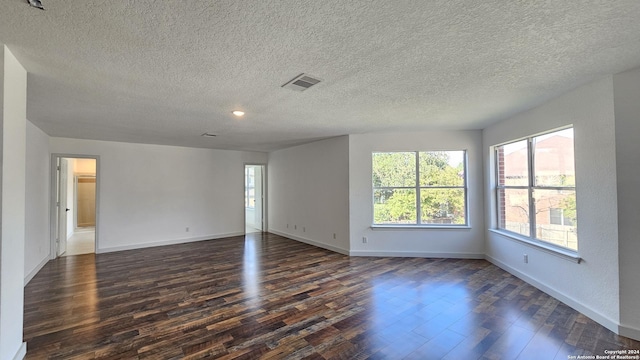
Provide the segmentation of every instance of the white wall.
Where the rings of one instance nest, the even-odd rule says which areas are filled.
[[[432,131],[422,132],[350,135],[349,161],[350,165],[349,176],[351,254],[365,256],[373,255],[392,256],[410,256],[476,258],[484,258],[484,236],[482,182],[482,143],[480,131]],[[372,152],[381,151],[435,151],[438,150],[467,150],[468,165],[469,229],[371,229],[373,216],[372,199]],[[366,235],[367,239],[366,244],[361,241]]]
[[[349,252],[349,137],[343,136],[276,151],[269,153],[268,178],[268,214],[269,231],[278,234],[343,253]]]
[[[55,154],[99,156],[97,176],[97,195],[99,203],[97,210],[97,252],[104,252],[208,239],[243,234],[244,230],[243,216],[244,164],[266,162],[267,153],[201,149],[154,145],[57,138],[50,138],[50,151]]]
[[[49,199],[50,178],[49,136],[27,120],[26,125],[26,141],[27,145],[26,152],[26,211],[25,262],[24,266],[25,284],[46,264],[50,255]]]
[[[486,234],[486,253],[489,260],[539,287],[611,329],[616,330],[619,317],[618,244],[614,118],[613,81],[609,78],[586,85],[536,108],[489,127],[483,131],[483,142],[485,165],[485,209],[487,228],[492,229],[496,227],[493,165],[490,154],[490,146],[570,124],[574,125],[579,254],[584,261],[579,264],[551,254],[491,231]],[[523,262],[523,253],[529,254],[529,264]]]
[[[616,145],[617,183],[617,203],[619,255],[621,334],[640,339],[640,262],[638,258],[640,251],[640,243],[639,239],[640,229],[640,139],[640,68],[614,76],[615,126]]]
[[[23,297],[25,234],[25,203],[26,117],[27,73],[8,48],[0,45],[0,58],[4,58],[0,68],[3,91],[1,100],[2,104],[2,191],[1,205],[2,226],[0,241],[0,359],[22,358],[26,351],[26,344],[22,342],[23,316]]]

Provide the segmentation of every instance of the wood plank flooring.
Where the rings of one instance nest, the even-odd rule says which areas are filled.
[[[256,359],[559,359],[566,360],[569,355],[604,355],[604,350],[640,349],[640,343],[614,334],[566,305],[483,260],[404,258],[352,258],[274,235],[258,233],[240,237],[98,255],[91,254],[65,257],[49,262],[25,289],[25,319],[24,338],[28,345],[27,359]]]

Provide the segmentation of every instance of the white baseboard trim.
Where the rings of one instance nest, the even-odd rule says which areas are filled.
[[[27,346],[26,342],[23,342],[20,347],[16,353],[13,358],[13,360],[23,360],[26,355],[27,350]]]
[[[269,232],[284,237],[301,242],[314,246],[335,252],[345,255],[349,255],[349,251],[332,245],[301,237],[289,234],[275,230],[269,228]]]
[[[236,232],[230,233],[201,236],[189,238],[184,238],[167,240],[145,243],[120,246],[104,248],[97,249],[95,253],[105,253],[122,251],[131,250],[154,247],[172,245],[194,242],[201,241],[218,239],[245,235],[245,232]]]
[[[30,273],[25,276],[24,282],[24,286],[26,286],[48,262],[50,259],[50,255],[48,254]]]
[[[575,310],[580,312],[615,333],[622,335],[620,332],[620,327],[617,322],[598,312],[584,305],[577,300],[564,294],[556,289],[549,286],[510,266],[503,262],[488,255],[485,255],[486,260],[528,283],[533,286],[561,301]]]
[[[619,335],[623,336],[640,341],[640,329],[639,329],[624,325],[620,325],[619,330]]]
[[[426,252],[404,251],[381,251],[359,250],[353,250],[349,252],[350,256],[365,257],[409,257],[432,258],[443,258],[466,259],[483,259],[485,258],[484,254],[474,253],[460,253],[438,252]]]

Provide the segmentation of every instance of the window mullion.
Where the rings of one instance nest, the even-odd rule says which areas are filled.
[[[532,137],[527,140],[528,146],[528,169],[529,174],[528,185],[529,207],[530,234],[531,238],[536,238],[536,221],[535,210],[536,212],[534,193],[535,181],[534,164],[535,158],[533,141]]]
[[[503,220],[502,218],[501,209],[500,194],[499,190],[501,186],[500,183],[500,162],[499,147],[494,147],[494,161],[495,179],[495,183],[497,188],[495,192],[495,213],[497,222],[496,227],[499,228]]]
[[[417,218],[416,216],[417,221],[416,222],[418,225],[422,224],[421,217],[421,212],[420,193],[421,189],[420,184],[419,158],[419,152],[416,151],[415,154],[416,184],[415,182],[416,188],[415,186],[416,192],[416,204]]]

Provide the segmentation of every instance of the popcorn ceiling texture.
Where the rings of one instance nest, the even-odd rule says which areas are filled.
[[[307,1],[141,1],[43,1],[47,11],[39,11],[18,0],[0,1],[0,42],[8,46],[29,72],[28,119],[51,136],[201,147],[267,151],[326,137],[352,133],[440,129],[479,129],[541,103],[586,82],[640,65],[640,0],[603,1],[461,1]],[[295,92],[279,87],[303,71],[324,80],[306,92]],[[248,114],[240,120],[230,115],[233,109],[242,109]],[[199,137],[204,131],[219,134],[214,138]]]

